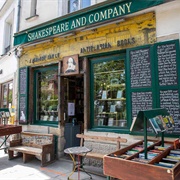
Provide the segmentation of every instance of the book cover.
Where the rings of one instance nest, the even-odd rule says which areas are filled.
[[[166,129],[170,130],[174,130],[173,129],[175,126],[174,121],[172,117],[173,116],[166,116],[162,118],[164,123],[166,127]]]
[[[122,98],[122,90],[118,90],[117,93],[117,99],[120,98]]]
[[[166,131],[165,130],[165,129],[162,121],[160,117],[161,116],[156,116],[156,117],[149,119],[149,121],[155,133],[158,134],[160,132]]]
[[[107,99],[107,91],[104,90],[102,93],[102,99]]]
[[[167,149],[168,148],[170,147],[168,146],[154,146],[154,149],[158,150],[162,150],[163,151]]]
[[[109,118],[108,121],[108,126],[113,126],[113,123],[114,119],[113,118]]]
[[[172,168],[173,166],[172,165],[164,164],[155,163],[154,165],[164,167],[168,168]]]
[[[180,161],[175,159],[169,158],[162,158],[162,160],[168,162],[172,163],[176,163]]]
[[[134,117],[130,128],[130,130],[131,132],[133,128],[137,119],[138,118]]]
[[[168,155],[171,156],[180,157],[180,155],[179,154],[175,154],[171,153]]]
[[[160,161],[159,164],[167,166],[172,166],[173,168],[174,164],[165,162]]]
[[[49,121],[53,121],[54,120],[54,116],[50,116]]]
[[[104,109],[104,106],[99,106],[98,109],[98,113],[102,113]]]
[[[167,158],[173,159],[180,160],[180,157],[172,156],[167,156]]]
[[[160,131],[161,133],[161,130],[155,119],[156,118],[153,118],[149,119],[149,121],[155,133],[158,134]]]
[[[111,105],[110,108],[110,112],[113,112],[113,114],[116,110],[116,105]]]
[[[170,153],[176,154],[180,155],[180,151],[178,150],[170,150]]]
[[[103,119],[98,119],[98,126],[103,126],[104,124],[104,119],[102,118]]]

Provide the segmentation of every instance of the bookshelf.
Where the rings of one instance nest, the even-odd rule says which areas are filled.
[[[125,84],[121,83],[123,84],[107,84],[105,89],[104,87],[103,91],[102,89],[102,93],[97,100],[99,104],[98,103],[97,113],[97,117],[98,125],[109,126],[115,126],[124,127],[127,125],[126,120],[126,107]],[[104,119],[103,123],[99,123],[102,122],[102,119]]]

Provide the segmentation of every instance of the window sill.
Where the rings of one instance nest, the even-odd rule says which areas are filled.
[[[36,14],[32,16],[31,16],[25,19],[28,21],[34,20],[38,18],[40,16]]]

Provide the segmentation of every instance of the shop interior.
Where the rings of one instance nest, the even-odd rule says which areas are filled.
[[[64,117],[65,123],[69,123],[78,124],[79,122],[83,122],[84,114],[84,95],[83,90],[84,92],[83,85],[83,76],[67,76],[69,77],[64,77]]]

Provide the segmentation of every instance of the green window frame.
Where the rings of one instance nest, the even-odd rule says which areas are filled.
[[[58,66],[56,65],[52,66],[40,68],[34,70],[34,97],[33,101],[34,107],[34,124],[37,124],[51,126],[57,126],[58,124],[58,76]]]

